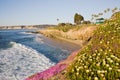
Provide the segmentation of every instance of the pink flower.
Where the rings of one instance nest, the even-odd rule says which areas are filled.
[[[72,62],[73,61],[73,57],[74,59],[75,57],[79,51],[80,50],[73,52],[67,59],[62,61],[56,65],[44,71],[31,76],[25,79],[26,80],[46,80],[51,77],[57,74],[66,68],[69,63],[64,62],[67,61]]]
[[[42,72],[41,72],[29,77],[26,79],[24,80],[46,80],[51,77],[55,75],[66,68],[66,64],[59,64],[58,62],[58,64]]]

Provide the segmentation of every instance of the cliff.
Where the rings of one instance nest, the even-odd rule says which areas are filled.
[[[93,35],[93,31],[97,29],[97,26],[93,25],[95,26],[91,26],[87,25],[89,26],[81,26],[80,25],[78,30],[77,28],[79,27],[73,27],[73,28],[66,32],[65,32],[61,30],[55,29],[56,28],[49,29],[39,30],[38,33],[40,33],[48,37],[60,39],[68,41],[76,44],[79,45],[83,46],[84,44],[85,43],[89,41]]]

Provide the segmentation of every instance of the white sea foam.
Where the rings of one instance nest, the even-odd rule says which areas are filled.
[[[27,77],[35,73],[40,72],[46,69],[47,69],[52,66],[56,64],[52,62],[47,58],[43,55],[39,53],[35,50],[31,48],[21,44],[13,42],[10,43],[14,45],[13,46],[12,48],[9,48],[5,50],[0,50],[0,80],[22,80]]]

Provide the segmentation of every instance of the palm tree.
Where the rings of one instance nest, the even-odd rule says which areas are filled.
[[[107,10],[104,10],[104,13],[107,13]]]
[[[110,8],[108,8],[107,11],[108,13],[110,10]]]
[[[90,15],[92,16],[91,21],[93,21],[95,17],[94,18],[94,14]]]
[[[114,9],[115,11],[119,9],[117,8],[116,6]]]
[[[116,11],[113,9],[112,12],[113,13]]]
[[[104,14],[102,13],[97,14],[100,16],[101,16]]]
[[[59,21],[58,17],[57,19],[57,23]]]
[[[113,10],[112,8],[112,13],[115,13],[118,9],[116,6]]]

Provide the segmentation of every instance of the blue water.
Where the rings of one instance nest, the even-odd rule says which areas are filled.
[[[31,48],[34,49],[40,53],[41,53],[51,60],[53,62],[57,63],[62,60],[63,60],[69,55],[70,55],[71,52],[80,48],[80,46],[70,43],[54,39],[51,39],[47,38],[40,34],[29,34],[29,32],[34,31],[36,30],[0,30],[0,50],[4,49],[5,50],[6,50],[11,47],[13,46],[9,43],[12,42],[14,42],[22,44]]]

